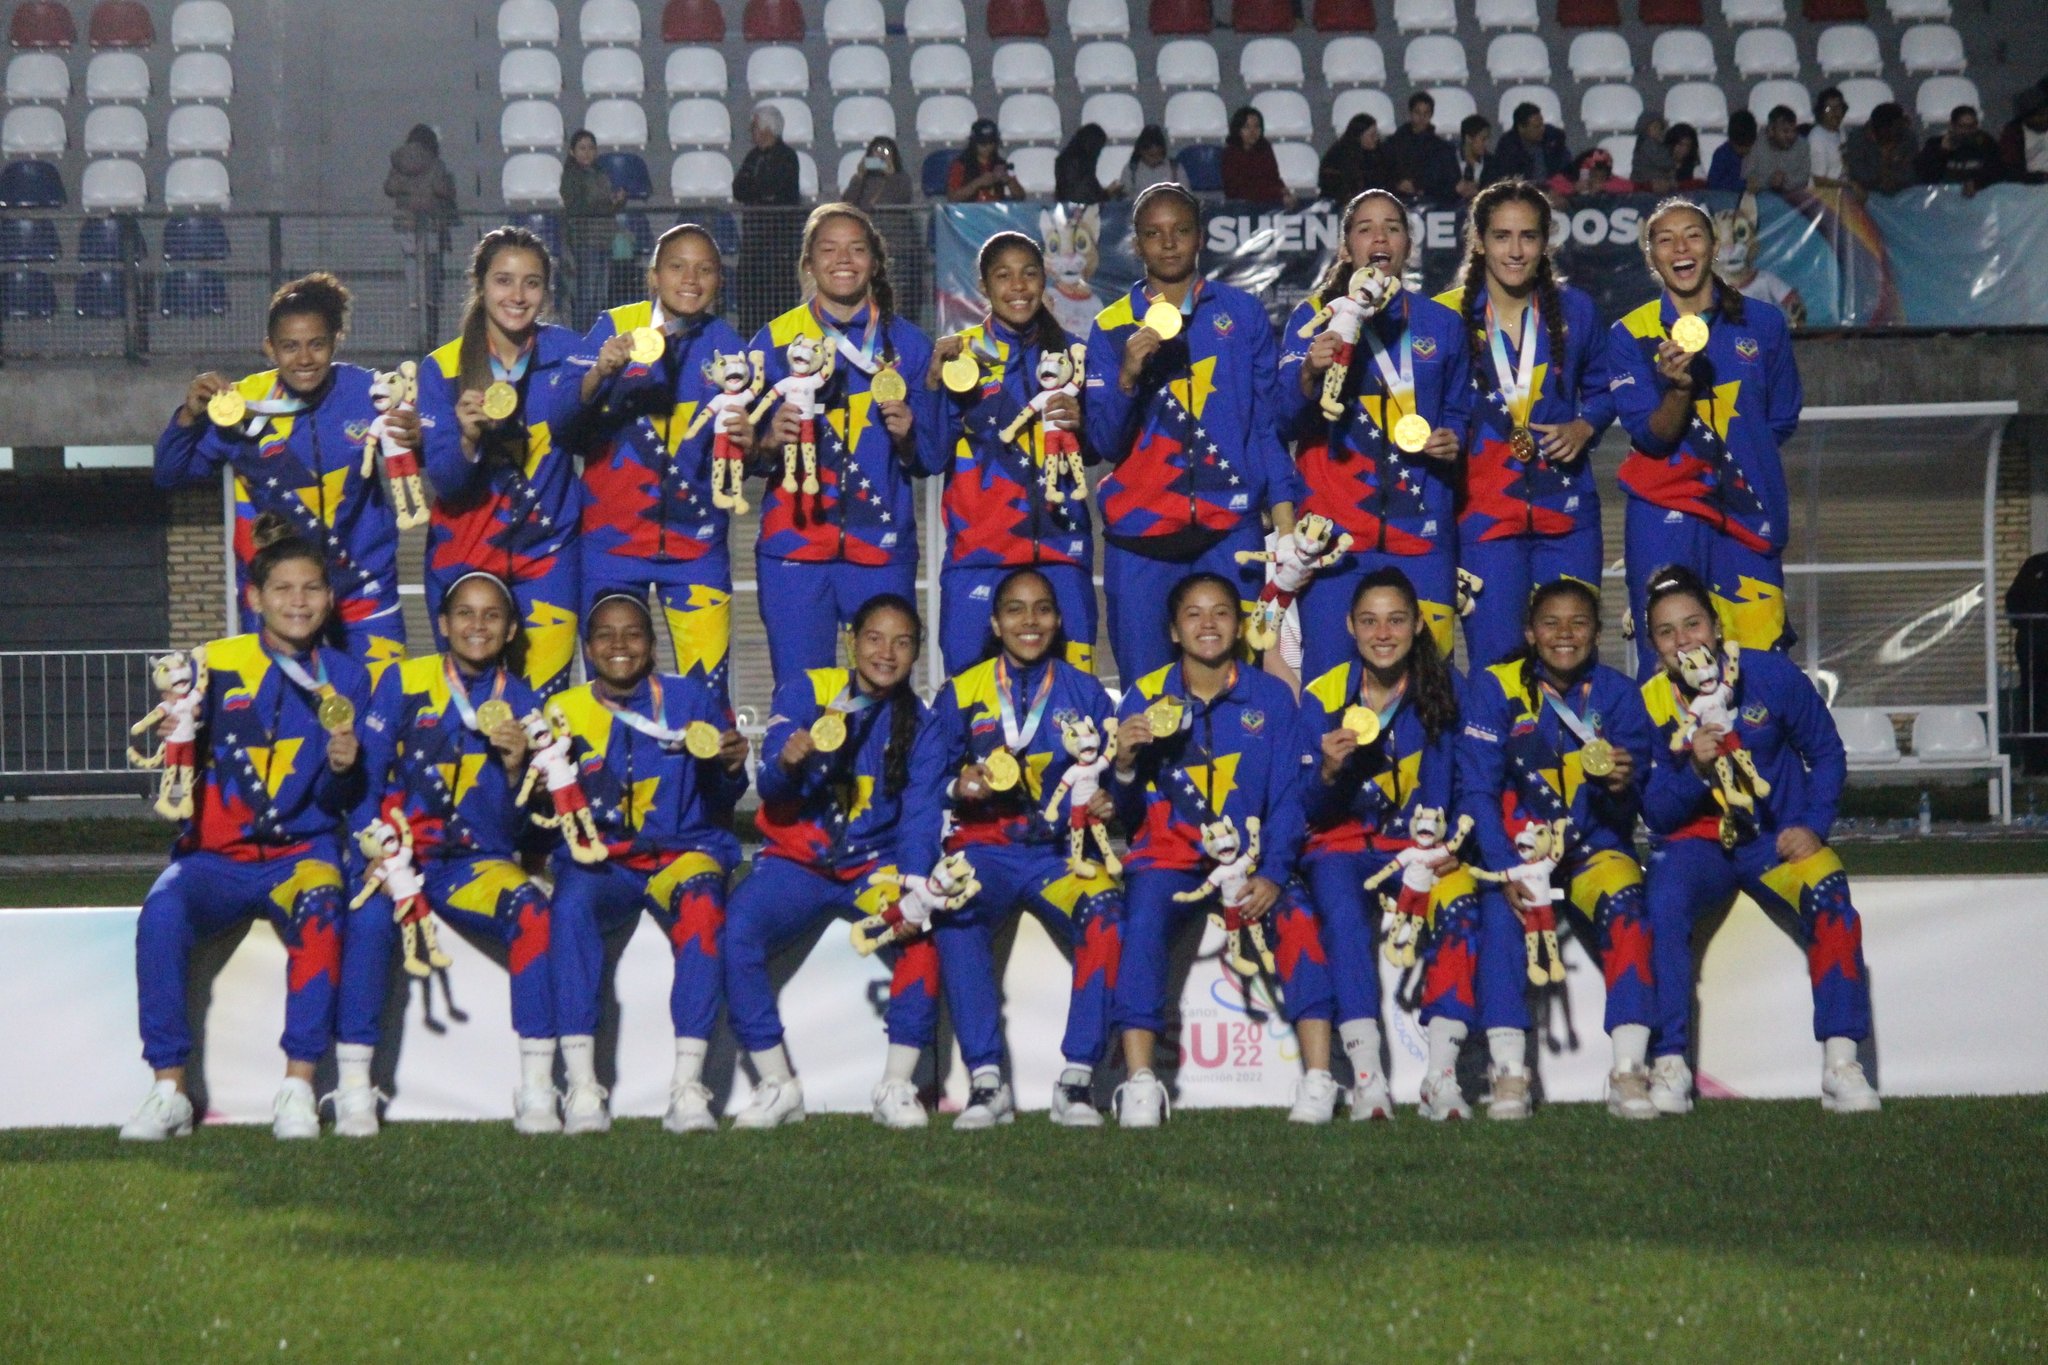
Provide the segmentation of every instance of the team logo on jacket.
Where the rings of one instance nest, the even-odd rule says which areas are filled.
[[[1234,319],[1226,313],[1219,313],[1215,316],[1213,324],[1215,332],[1219,335],[1228,336],[1234,328]]]
[[[353,444],[361,444],[366,440],[369,429],[369,422],[358,420],[347,423],[344,429],[347,439]]]
[[[1437,343],[1434,337],[1423,336],[1413,340],[1412,345],[1413,352],[1416,356],[1427,359],[1433,357],[1437,350]]]
[[[1753,362],[1757,359],[1759,352],[1759,344],[1751,337],[1741,337],[1736,341],[1734,349],[1739,357],[1746,362]]]
[[[1742,719],[1753,726],[1760,726],[1768,720],[1770,714],[1767,707],[1761,704],[1756,704],[1743,708],[1741,715]]]
[[[1262,710],[1247,708],[1241,715],[1241,722],[1243,730],[1249,735],[1256,736],[1262,733],[1266,722],[1266,718]]]
[[[247,709],[254,704],[254,696],[252,692],[244,688],[234,688],[226,692],[223,697],[223,708],[228,711]]]

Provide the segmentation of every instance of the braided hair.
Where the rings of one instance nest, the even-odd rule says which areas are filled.
[[[1458,728],[1459,716],[1451,666],[1438,648],[1433,634],[1423,616],[1418,595],[1405,571],[1389,565],[1362,576],[1351,597],[1347,613],[1347,626],[1367,594],[1377,589],[1390,589],[1402,597],[1417,628],[1406,663],[1409,698],[1431,742]]]
[[[1645,260],[1652,264],[1653,274],[1652,245],[1654,232],[1658,223],[1670,213],[1690,212],[1698,217],[1706,232],[1710,257],[1718,242],[1713,215],[1699,203],[1681,196],[1673,196],[1660,202],[1642,222],[1640,244]],[[1742,294],[1722,281],[1709,263],[1709,270],[1712,275],[1716,306],[1724,321],[1739,325],[1744,321],[1744,300]]]
[[[1464,235],[1466,255],[1460,277],[1462,318],[1468,334],[1471,355],[1476,358],[1486,354],[1489,345],[1485,327],[1486,284],[1485,239],[1494,213],[1505,204],[1522,204],[1533,210],[1544,246],[1535,271],[1536,301],[1548,335],[1554,371],[1562,366],[1568,334],[1557,278],[1549,247],[1552,229],[1552,211],[1548,197],[1537,186],[1516,177],[1488,185],[1473,198]],[[1475,386],[1483,393],[1487,388],[1486,372],[1476,363],[1471,368]]]
[[[1392,204],[1400,211],[1403,223],[1407,221],[1408,207],[1400,197],[1391,191],[1383,188],[1370,188],[1353,197],[1346,205],[1341,216],[1337,251],[1312,290],[1312,297],[1322,304],[1346,291],[1349,275],[1356,265],[1348,259],[1348,237],[1353,220],[1370,200],[1382,199]]]
[[[891,797],[900,795],[907,786],[911,751],[919,724],[917,697],[907,678],[893,689],[889,697],[889,735],[885,749],[883,767],[883,791]],[[856,640],[869,621],[882,612],[897,612],[910,623],[917,649],[921,655],[924,636],[923,621],[914,604],[902,595],[885,592],[871,597],[862,603],[852,618],[851,631]]]
[[[882,357],[893,362],[898,354],[889,325],[896,311],[893,287],[888,274],[888,254],[886,242],[867,213],[855,205],[843,202],[831,202],[820,205],[809,214],[802,233],[798,269],[800,284],[807,289],[815,289],[816,282],[811,272],[810,263],[816,235],[825,223],[837,218],[851,219],[862,228],[871,257],[872,269],[868,287],[875,308],[872,326],[880,329]]]
[[[1015,251],[1025,252],[1043,272],[1044,252],[1041,244],[1024,233],[1013,230],[1005,230],[997,233],[984,242],[977,256],[977,276],[986,292],[990,274],[1004,254]],[[1043,351],[1063,351],[1069,343],[1066,331],[1045,304],[1041,293],[1040,303],[1032,322],[1035,344]]]

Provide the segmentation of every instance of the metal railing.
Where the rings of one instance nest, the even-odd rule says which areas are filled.
[[[0,653],[0,779],[36,778],[38,790],[49,790],[47,779],[129,777],[130,781],[94,784],[126,790],[137,788],[148,779],[130,765],[126,755],[129,726],[148,712],[158,699],[151,677],[151,659],[158,650],[128,650]]]

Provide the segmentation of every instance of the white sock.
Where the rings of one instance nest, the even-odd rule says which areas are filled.
[[[371,1064],[375,1048],[370,1045],[340,1043],[335,1047],[338,1067],[338,1087],[343,1090],[366,1088],[371,1086]]]
[[[180,1085],[176,1080],[166,1079],[154,1081],[153,1093],[171,1096],[180,1093]]]
[[[1304,1080],[1312,1080],[1319,1077],[1326,1081],[1332,1080],[1331,1073],[1325,1068],[1316,1068],[1312,1069],[1305,1069]]]
[[[1126,1078],[1132,1083],[1142,1079],[1157,1081],[1152,1068],[1148,1067],[1132,1073]]]
[[[1650,1035],[1650,1026],[1638,1024],[1627,1024],[1616,1027],[1611,1034],[1615,1071],[1620,1072],[1645,1069]]]
[[[997,1089],[1002,1083],[1000,1066],[984,1066],[974,1070],[970,1077],[970,1089]]]
[[[1357,1082],[1361,1084],[1378,1072],[1381,1059],[1381,1032],[1378,1019],[1356,1019],[1339,1024],[1339,1036]]]
[[[519,1040],[522,1086],[533,1089],[552,1089],[556,1042],[553,1038],[539,1039],[523,1038]]]
[[[707,1039],[679,1037],[675,1041],[675,1063],[671,1090],[679,1090],[698,1081],[708,1049]]]
[[[1509,1075],[1526,1074],[1527,1044],[1526,1032],[1520,1029],[1500,1027],[1487,1029],[1487,1034],[1491,1064],[1498,1073]]]
[[[779,1043],[771,1048],[751,1052],[750,1056],[762,1082],[785,1081],[793,1078],[793,1073],[785,1047]]]
[[[1824,1065],[1829,1069],[1857,1062],[1858,1044],[1857,1040],[1844,1037],[1832,1037],[1824,1040]]]
[[[888,1046],[885,1067],[885,1082],[914,1083],[915,1072],[922,1055],[922,1048],[893,1043]]]
[[[1063,1086],[1076,1085],[1086,1087],[1092,1084],[1093,1073],[1091,1068],[1070,1062],[1065,1065],[1060,1074],[1058,1083]]]
[[[1427,1069],[1431,1075],[1455,1070],[1460,1049],[1468,1031],[1467,1026],[1463,1021],[1442,1017],[1431,1019],[1427,1029]]]
[[[565,1035],[558,1040],[568,1085],[572,1088],[596,1084],[594,1065],[594,1038],[590,1035]]]
[[[303,1092],[309,1097],[313,1094],[311,1082],[302,1078],[289,1076],[284,1079],[280,1092],[295,1089]]]

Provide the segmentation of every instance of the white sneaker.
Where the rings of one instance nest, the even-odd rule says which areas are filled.
[[[1350,1116],[1354,1121],[1391,1120],[1395,1112],[1386,1077],[1382,1075],[1370,1073],[1361,1078],[1355,1078],[1351,1093]]]
[[[273,1101],[273,1133],[278,1140],[296,1140],[317,1139],[321,1133],[317,1106],[311,1085],[303,1080],[286,1079]]]
[[[1607,1079],[1606,1105],[1609,1112],[1618,1117],[1634,1120],[1650,1120],[1658,1117],[1659,1109],[1652,1097],[1650,1072],[1641,1066],[1611,1071]]]
[[[515,1109],[514,1126],[517,1133],[532,1135],[559,1134],[564,1130],[558,1106],[560,1097],[552,1085],[544,1086],[521,1086],[514,1094]]]
[[[871,1115],[874,1122],[888,1129],[900,1131],[924,1129],[929,1126],[929,1116],[920,1099],[915,1085],[911,1081],[886,1079],[876,1085],[871,1097]]]
[[[978,1131],[1013,1122],[1015,1117],[1011,1088],[1006,1081],[991,1088],[977,1088],[971,1091],[968,1103],[955,1120],[953,1127],[956,1131]]]
[[[1531,1111],[1531,1078],[1527,1072],[1510,1072],[1495,1070],[1490,1073],[1490,1089],[1487,1101],[1487,1117],[1495,1121],[1516,1121],[1528,1118]]]
[[[671,1089],[669,1104],[662,1121],[663,1129],[674,1134],[717,1131],[717,1118],[710,1109],[712,1094],[701,1082],[691,1082],[681,1087]],[[795,1117],[786,1121],[802,1121],[801,1094],[797,1089],[795,1097]],[[766,1127],[783,1120],[778,1119],[765,1123],[757,1123],[749,1126]],[[792,1077],[788,1084],[793,1089],[796,1083]]]
[[[1472,1117],[1472,1110],[1461,1091],[1454,1068],[1448,1068],[1425,1078],[1420,1087],[1420,1104],[1419,1111],[1424,1118],[1434,1121],[1467,1120]]]
[[[1158,1128],[1169,1115],[1170,1107],[1166,1089],[1151,1071],[1147,1070],[1131,1077],[1114,1092],[1111,1106],[1116,1109],[1120,1126],[1126,1128]]]
[[[764,1079],[757,1085],[749,1102],[733,1119],[734,1129],[770,1129],[786,1124],[802,1123],[806,1118],[800,1082],[793,1075],[785,1079]],[[685,1092],[677,1092],[669,1112],[672,1116],[677,1114]],[[673,1126],[670,1131],[692,1131]],[[708,1091],[704,1111],[708,1117]],[[703,1090],[701,1084],[686,1089]]]
[[[1056,1082],[1052,1095],[1050,1116],[1055,1125],[1080,1128],[1098,1128],[1104,1126],[1105,1121],[1100,1111],[1093,1105],[1092,1086],[1085,1084],[1068,1084]]]
[[[355,1086],[333,1091],[321,1100],[322,1104],[332,1103],[335,1115],[334,1132],[339,1136],[358,1138],[376,1137],[379,1131],[378,1101],[386,1097],[373,1086]]]
[[[1656,1058],[1651,1069],[1650,1102],[1659,1113],[1673,1116],[1689,1114],[1693,1106],[1692,1096],[1693,1076],[1683,1056],[1669,1055]]]
[[[153,1087],[134,1113],[119,1130],[121,1140],[142,1141],[161,1141],[167,1138],[190,1135],[194,1126],[194,1110],[189,1098],[182,1092]]]
[[[1294,1123],[1318,1125],[1331,1123],[1337,1105],[1342,1096],[1342,1090],[1326,1070],[1307,1072],[1297,1083],[1287,1120]]]
[[[563,1133],[570,1135],[608,1132],[611,1125],[611,1117],[605,1103],[609,1093],[603,1086],[594,1082],[571,1085],[564,1098],[563,1111]]]
[[[1825,1070],[1823,1074],[1821,1103],[1825,1111],[1839,1114],[1881,1111],[1881,1101],[1878,1093],[1869,1081],[1860,1063],[1853,1060]]]

